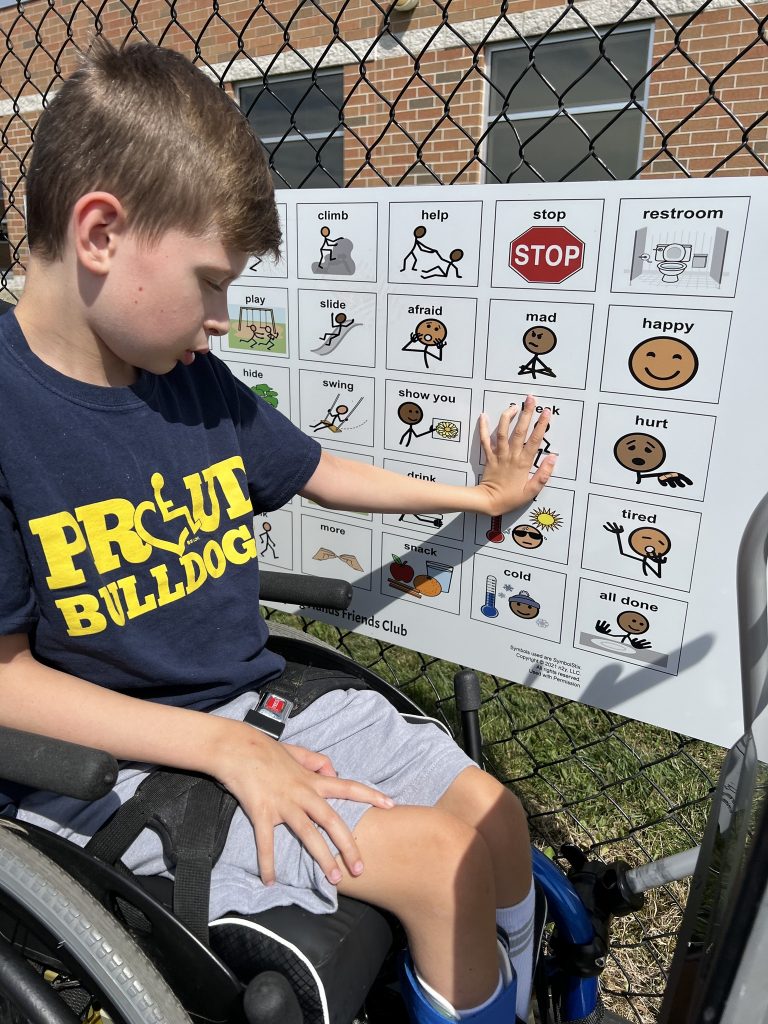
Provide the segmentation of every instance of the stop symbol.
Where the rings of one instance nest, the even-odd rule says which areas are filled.
[[[527,281],[531,283],[561,283],[582,268],[584,264],[584,242],[566,228],[559,226],[537,226],[529,228],[510,243],[509,266]]]

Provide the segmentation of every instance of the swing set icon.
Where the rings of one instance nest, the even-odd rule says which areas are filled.
[[[251,348],[262,346],[272,350],[279,333],[276,323],[273,309],[264,307],[247,307],[240,307],[238,320],[237,333],[238,338],[247,342]]]

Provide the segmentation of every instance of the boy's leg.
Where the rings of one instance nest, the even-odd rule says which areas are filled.
[[[410,951],[420,977],[456,1009],[470,1009],[486,1001],[497,989],[499,978],[495,921],[496,897],[491,859],[486,842],[475,829],[437,807],[398,807],[383,811],[374,807],[364,814],[354,832],[366,867],[362,876],[350,877],[340,861],[343,877],[337,889],[342,893],[377,905],[397,915],[407,932]]]
[[[509,957],[517,976],[517,1014],[526,1018],[532,985],[535,895],[533,891],[530,840],[525,812],[516,796],[493,777],[475,767],[469,767],[458,775],[436,806],[468,824],[482,836],[488,848],[491,860],[496,894],[496,921],[506,932],[509,942]]]
[[[460,773],[435,806],[464,822],[483,836],[490,853],[498,908],[512,906],[525,898],[529,891],[532,877],[530,840],[525,812],[516,796],[492,776],[476,767],[469,767]]]

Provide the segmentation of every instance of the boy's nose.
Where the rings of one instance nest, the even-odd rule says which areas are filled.
[[[219,316],[206,318],[204,329],[208,335],[224,336],[228,333],[230,324],[228,318],[225,319]]]

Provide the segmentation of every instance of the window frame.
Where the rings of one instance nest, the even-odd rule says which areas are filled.
[[[287,134],[259,136],[260,140],[266,149],[272,144],[291,144],[295,142],[318,140],[327,142],[338,137],[342,137],[342,161],[340,178],[343,183],[344,167],[343,137],[345,130],[345,125],[342,117],[336,130],[330,133],[324,131],[310,132],[303,132],[293,129]],[[290,72],[269,75],[270,79],[282,82],[292,80],[304,80],[309,81],[335,76],[341,79],[343,101],[344,66],[318,70]],[[264,88],[265,76],[238,81],[234,86],[237,104],[244,116],[249,117],[243,108],[241,93],[243,89],[255,86]],[[309,187],[335,187],[332,176],[326,172],[330,185],[313,185]],[[275,188],[299,188],[305,186],[292,186],[281,181]],[[270,171],[278,178],[280,173],[270,166]]]
[[[560,114],[559,107],[516,112],[512,118],[508,113],[491,115],[491,105],[493,97],[492,64],[495,53],[536,45],[549,46],[576,39],[593,38],[595,34],[587,28],[542,35],[528,40],[513,40],[491,44],[487,48],[487,93],[484,118],[483,161],[485,172],[485,183],[499,183],[494,172],[492,181],[488,154],[490,138],[493,127],[505,121],[511,125],[513,121],[533,120],[554,118]],[[618,26],[610,35],[648,32],[646,66],[651,72],[654,42],[655,24],[654,19],[644,19]],[[625,101],[587,104],[567,105],[564,109],[575,118],[583,114],[630,110]],[[647,111],[651,76],[647,72],[641,95],[637,97],[637,103],[642,111]],[[644,130],[640,130],[638,139],[636,167],[640,168],[644,144]],[[595,180],[599,181],[612,179],[598,178],[587,179],[559,178],[555,181]],[[553,179],[544,178],[543,183]]]

